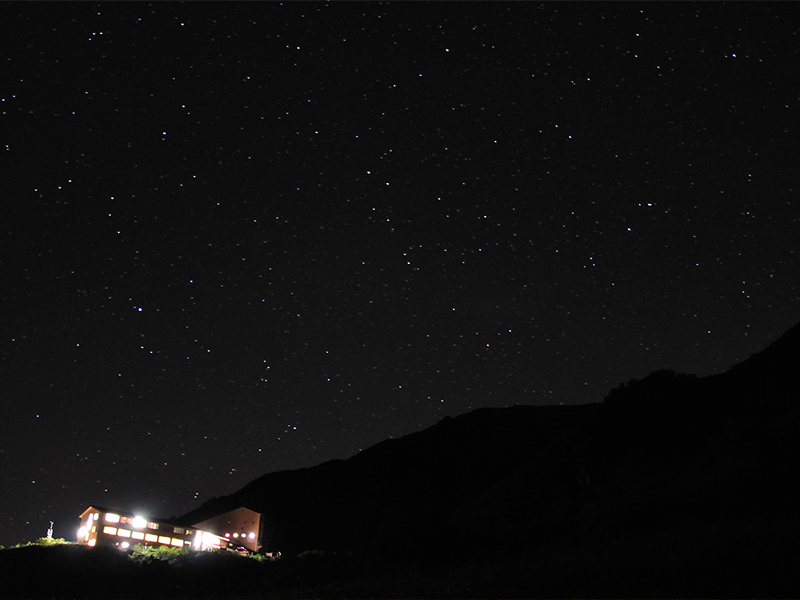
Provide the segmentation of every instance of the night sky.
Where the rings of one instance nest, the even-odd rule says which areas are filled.
[[[763,348],[800,320],[800,130],[800,6],[795,3],[492,3],[76,3],[5,3],[0,9],[2,179],[0,213],[2,286],[0,543],[7,545],[42,537],[53,519],[56,536],[74,539],[80,512],[93,503],[160,517],[183,514],[213,496],[231,493],[262,474],[346,458],[387,438],[402,436],[480,407],[598,403],[614,385],[665,368],[703,375],[721,372]]]

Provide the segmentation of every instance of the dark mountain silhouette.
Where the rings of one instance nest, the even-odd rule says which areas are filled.
[[[500,409],[482,409],[454,418],[446,418],[424,431],[378,444],[347,460],[328,462],[312,468],[263,475],[232,495],[215,499],[181,518],[188,524],[242,505],[264,514],[266,549],[289,553],[312,549],[345,550],[446,560],[453,557],[536,558],[542,565],[560,555],[609,568],[609,561],[659,560],[661,565],[696,557],[708,576],[752,559],[751,553],[770,558],[772,570],[785,554],[788,532],[799,532],[798,495],[794,481],[800,465],[800,385],[796,374],[800,359],[800,324],[764,350],[720,375],[700,378],[667,370],[618,386],[600,403],[578,406],[516,406]],[[719,556],[736,548],[742,550],[730,564]],[[575,587],[576,595],[595,594]]]
[[[800,521],[795,477],[800,466],[800,386],[796,374],[800,358],[800,324],[762,351],[723,374],[700,378],[665,370],[617,386],[599,404],[485,409],[442,421],[427,430],[374,446],[349,459],[262,476],[232,495],[214,499],[181,518],[188,524],[243,505],[263,513],[267,550],[282,550],[282,559],[260,562],[231,553],[187,553],[160,561],[134,560],[115,549],[80,546],[28,547],[0,551],[0,598],[394,598],[398,597],[485,598],[797,598],[800,587]]]

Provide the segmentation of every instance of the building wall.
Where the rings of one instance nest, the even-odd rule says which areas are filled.
[[[226,538],[235,544],[238,544],[253,552],[257,552],[260,547],[261,514],[244,507],[239,508],[222,514],[194,525],[199,529],[205,530]]]

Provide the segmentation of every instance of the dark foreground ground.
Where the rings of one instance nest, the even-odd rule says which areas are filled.
[[[121,551],[68,545],[51,547],[33,546],[0,551],[1,598],[488,598],[800,598],[800,531],[796,525],[774,524],[757,527],[719,529],[719,524],[667,530],[641,538],[628,534],[622,537],[609,531],[607,540],[577,543],[566,539],[536,548],[499,549],[483,548],[464,553],[421,549],[417,555],[397,557],[359,556],[349,553],[312,553],[263,562],[231,554],[193,553],[172,564],[165,561],[135,562]]]

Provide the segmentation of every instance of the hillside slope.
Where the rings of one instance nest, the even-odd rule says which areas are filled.
[[[219,498],[183,517],[188,523],[212,513],[243,505],[264,513],[267,548],[291,552],[312,549],[378,550],[403,553],[480,553],[485,548],[514,555],[568,539],[599,544],[610,535],[632,539],[677,528],[761,527],[796,521],[793,476],[800,464],[797,440],[800,433],[800,390],[795,373],[800,360],[800,326],[796,326],[771,346],[723,374],[699,379],[662,370],[613,390],[602,403],[579,406],[516,407],[477,410],[400,439],[385,441],[347,460],[328,462],[313,468],[264,475],[230,496]]]

